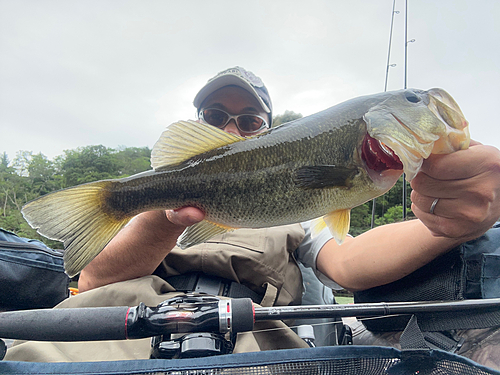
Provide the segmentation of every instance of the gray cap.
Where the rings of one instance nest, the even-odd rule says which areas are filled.
[[[194,99],[193,103],[196,108],[199,109],[204,100],[213,92],[223,87],[231,85],[238,86],[246,90],[254,96],[258,100],[265,112],[269,114],[269,115],[272,120],[272,103],[267,89],[261,79],[253,74],[253,73],[237,66],[238,67],[230,68],[219,73],[208,81],[206,85],[200,90]]]

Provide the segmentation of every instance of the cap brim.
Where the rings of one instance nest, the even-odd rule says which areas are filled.
[[[271,113],[271,110],[269,108],[259,95],[253,86],[243,79],[236,75],[230,74],[223,75],[225,76],[218,77],[211,81],[206,84],[198,93],[194,99],[193,103],[196,108],[200,108],[200,107],[203,102],[210,94],[223,87],[232,85],[240,87],[244,89],[254,96],[258,101],[266,113]]]

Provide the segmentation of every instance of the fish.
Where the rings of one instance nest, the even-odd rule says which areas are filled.
[[[424,160],[432,153],[449,153],[468,148],[470,140],[468,123],[454,99],[443,89],[435,88],[429,90],[409,89],[385,92],[351,99],[322,111],[270,129],[263,133],[246,138],[232,134],[198,121],[179,121],[168,126],[152,149],[151,160],[152,169],[126,178],[105,180],[83,184],[44,195],[23,206],[22,213],[27,222],[43,236],[64,242],[65,271],[71,277],[79,273],[133,217],[144,211],[174,209],[187,206],[197,207],[205,212],[205,220],[186,228],[176,243],[183,249],[206,241],[215,235],[241,228],[263,228],[313,220],[313,234],[327,226],[339,244],[348,234],[351,209],[387,192],[404,172],[409,181],[417,174]]]

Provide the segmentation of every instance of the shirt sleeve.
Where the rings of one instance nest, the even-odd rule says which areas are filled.
[[[313,237],[311,228],[312,222],[308,221],[301,224],[305,232],[305,237],[295,252],[296,259],[302,263],[305,267],[310,267],[321,282],[328,287],[337,290],[345,289],[323,274],[317,269],[316,264],[318,254],[321,249],[329,240],[333,238],[328,228],[323,229],[321,232]]]

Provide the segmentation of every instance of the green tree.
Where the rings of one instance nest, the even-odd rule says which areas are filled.
[[[119,166],[114,155],[115,150],[101,145],[89,146],[78,148],[75,150],[68,150],[64,151],[65,155],[64,159],[61,163],[61,171],[65,186],[67,187],[93,181],[114,178],[119,176]]]
[[[41,236],[33,229],[28,225],[22,216],[20,209],[25,203],[39,195],[39,192],[33,191],[33,182],[29,176],[27,176],[32,160],[30,152],[20,152],[18,160],[22,162],[15,165],[20,169],[16,170],[13,166],[9,166],[8,159],[4,153],[0,162],[0,202],[1,206],[0,217],[0,227],[14,232],[23,237],[32,238],[41,240],[49,246],[53,248],[62,248],[61,244],[56,241],[49,240]],[[39,158],[43,159],[43,157],[39,155]]]
[[[132,147],[126,148],[122,147],[116,154],[116,158],[119,168],[119,175],[122,177],[128,176],[145,171],[151,169],[150,160],[151,154],[151,150],[147,147],[140,148]]]
[[[56,168],[53,162],[44,155],[40,153],[36,155],[32,155],[28,168],[28,175],[32,185],[32,191],[40,195],[46,194],[52,191],[57,190],[63,187],[62,181],[62,177],[56,174]]]
[[[355,207],[351,210],[351,218],[350,229],[349,233],[354,236],[356,236],[370,229],[371,219],[371,202],[367,202],[359,206]]]
[[[374,226],[378,226],[403,220],[402,198],[403,182],[403,177],[401,176],[394,186],[385,194],[375,199],[375,215]],[[356,236],[370,229],[371,227],[371,223],[373,200],[372,200],[351,210],[351,225],[350,234]],[[410,200],[411,188],[408,182],[404,181],[407,185],[407,219],[413,218],[414,216],[410,208]]]
[[[30,163],[32,155],[32,153],[33,152],[29,151],[22,150],[17,152],[16,156],[13,161],[13,165],[17,172],[20,176],[27,176],[28,172],[28,167]]]
[[[273,127],[292,121],[303,117],[302,114],[293,112],[294,111],[285,110],[284,114],[274,116],[273,119]]]
[[[13,167],[6,167],[2,165],[2,169],[0,172],[0,199],[2,203],[2,216],[6,217],[10,214],[11,210],[19,210],[26,201],[32,197],[30,189],[28,178],[18,175]]]
[[[411,187],[408,181],[404,181],[402,175],[394,186],[385,194],[381,197],[377,198],[376,211],[380,217],[384,215],[387,210],[391,207],[399,205],[402,205],[403,195],[403,184],[406,184],[406,195],[407,211],[410,205],[410,201]],[[382,197],[382,207],[379,207],[379,201]],[[410,209],[410,211],[408,211],[412,214]]]
[[[4,153],[0,156],[0,171],[1,171],[8,167],[10,163],[8,156],[6,152],[2,152]]]
[[[399,222],[403,221],[403,209],[402,205],[398,205],[390,207],[386,212],[385,212],[383,216],[375,219],[375,222],[376,226]],[[407,215],[411,212],[407,209]]]
[[[150,157],[151,151],[148,147],[138,148],[128,148],[122,147],[119,151],[99,145],[83,147],[73,150],[66,150],[64,154],[57,157],[52,161],[40,153],[35,155],[29,151],[19,151],[11,164],[6,153],[0,154],[0,227],[12,231],[21,236],[41,240],[51,248],[62,248],[62,243],[44,238],[28,225],[22,216],[21,209],[24,204],[37,197],[58,189],[78,184],[102,179],[123,177],[150,169]]]

